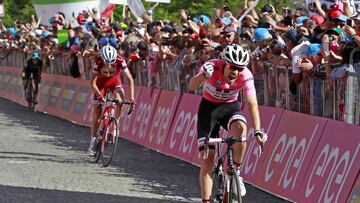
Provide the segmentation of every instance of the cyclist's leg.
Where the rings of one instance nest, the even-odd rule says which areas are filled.
[[[212,188],[212,173],[214,162],[215,148],[213,145],[209,146],[209,150],[207,159],[203,160],[204,150],[204,146],[201,144],[205,138],[209,133],[211,129],[211,115],[212,111],[217,106],[210,102],[203,99],[200,104],[198,112],[197,130],[198,134],[199,149],[201,158],[200,163],[201,166],[199,176],[199,182],[201,191],[201,195],[203,200],[210,200]],[[220,125],[216,124],[211,133],[211,137],[216,137],[219,135],[219,131]],[[207,201],[202,201],[205,202]]]
[[[29,71],[25,70],[24,69],[23,76],[23,83],[24,93],[24,97],[26,97],[26,90],[28,86],[29,80],[31,73]]]
[[[119,86],[115,88],[114,94],[115,98],[121,100],[119,101],[123,101],[125,96],[124,93],[124,91],[122,87],[120,86]],[[116,118],[119,118],[122,108],[123,105],[122,104],[118,104],[116,110]]]
[[[228,131],[229,135],[235,137],[239,138],[241,137],[243,141],[244,142],[238,142],[233,145],[234,155],[234,160],[237,165],[241,164],[246,150],[247,123],[246,118],[242,115],[238,102],[232,102],[234,103],[229,103],[224,105],[223,109],[226,109],[226,115],[219,119],[220,124]]]
[[[37,71],[36,74],[34,71],[33,75],[34,81],[34,102],[37,103],[38,88],[39,86],[40,80],[40,76]]]

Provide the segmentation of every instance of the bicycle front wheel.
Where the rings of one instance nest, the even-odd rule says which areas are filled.
[[[101,145],[101,162],[103,167],[107,167],[111,162],[114,158],[118,142],[118,122],[116,118],[111,118],[104,132],[104,133]]]
[[[213,183],[211,195],[211,203],[224,203],[224,196],[225,182],[225,178],[224,174],[219,173],[216,168],[215,171],[213,173],[213,178],[212,176]]]
[[[241,178],[234,168],[232,169],[229,176],[228,175],[227,186],[227,196],[226,194],[227,203],[242,203],[241,188],[242,181]],[[243,189],[245,189],[244,187]],[[245,192],[244,190],[243,192]]]

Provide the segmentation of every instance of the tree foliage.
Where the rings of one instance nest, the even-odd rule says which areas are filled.
[[[35,15],[35,10],[31,0],[3,0],[3,2],[5,9],[5,15],[2,19],[6,26],[12,26],[15,20],[19,20],[21,22],[31,22],[31,15]]]

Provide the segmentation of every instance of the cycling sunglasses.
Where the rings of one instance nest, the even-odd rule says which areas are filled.
[[[242,72],[244,69],[244,67],[235,65],[228,63],[228,66],[230,70],[234,71],[238,70],[236,71]]]

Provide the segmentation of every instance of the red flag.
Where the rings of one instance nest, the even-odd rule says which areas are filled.
[[[101,13],[101,18],[110,18],[111,14],[115,8],[117,6],[114,4],[109,4]]]

